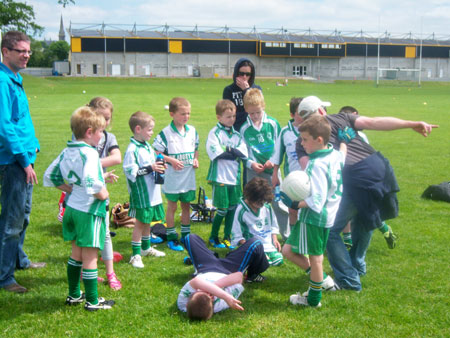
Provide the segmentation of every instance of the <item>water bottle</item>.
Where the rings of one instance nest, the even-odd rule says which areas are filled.
[[[163,173],[159,173],[155,171],[155,184],[164,184],[164,177],[165,175],[163,171]],[[164,165],[164,158],[162,154],[161,153],[156,156],[156,163],[161,164],[159,165]]]
[[[212,201],[210,199],[209,200],[207,196],[205,196],[205,207],[209,209],[213,208],[212,207]]]
[[[274,201],[277,202],[281,200],[280,190],[280,186],[278,185],[277,185],[274,190]]]

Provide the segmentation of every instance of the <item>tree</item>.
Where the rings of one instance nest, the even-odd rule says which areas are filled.
[[[73,0],[58,0],[59,5],[60,4],[64,6],[62,7],[66,7],[66,5],[71,4],[69,3],[75,4],[75,1]]]
[[[0,25],[4,31],[7,30],[17,30],[25,32],[32,31],[34,36],[38,33],[41,34],[44,28],[40,26],[34,22],[35,18],[35,14],[32,6],[26,4],[21,2],[17,2],[10,0],[2,0],[0,3]]]
[[[55,61],[60,61],[68,59],[68,55],[70,48],[69,44],[65,41],[55,41],[57,42],[52,42],[48,48],[48,53],[50,57],[52,62]]]

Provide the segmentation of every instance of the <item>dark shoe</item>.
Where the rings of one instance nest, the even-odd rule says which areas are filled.
[[[98,297],[98,304],[96,304],[94,305],[88,302],[86,302],[84,306],[85,310],[90,311],[94,311],[107,309],[111,309],[112,307],[115,303],[115,301],[111,300],[105,300],[104,298],[100,297]]]
[[[249,283],[261,283],[265,281],[266,279],[266,277],[261,275],[262,274],[255,274],[251,276],[247,276],[246,282]]]
[[[19,293],[25,293],[29,291],[24,287],[16,283],[12,283],[14,284],[10,284],[4,287],[5,290],[10,292]]]
[[[46,265],[46,263],[44,262],[30,262],[30,266],[29,264],[28,268],[36,269],[40,268],[44,268]]]
[[[82,292],[80,292],[80,296],[78,298],[70,297],[72,296],[67,296],[65,303],[65,304],[70,306],[73,305],[77,305],[85,301],[85,294]]]

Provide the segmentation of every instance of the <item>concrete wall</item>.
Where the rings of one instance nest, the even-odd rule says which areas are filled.
[[[354,78],[361,79],[376,78],[377,57],[315,58],[286,58],[282,57],[264,58],[253,55],[203,54],[171,54],[161,53],[157,54],[135,53],[71,53],[71,76],[165,76],[184,77],[195,76],[196,72],[200,71],[200,76],[206,77],[221,76],[229,76],[233,74],[234,65],[239,58],[246,57],[250,59],[255,63],[257,76],[268,77],[292,77],[294,67],[302,67],[303,75],[319,78]],[[450,59],[424,59],[422,61],[422,80],[450,80]],[[415,69],[419,68],[419,59],[391,58],[380,58],[380,68],[386,68]],[[94,65],[96,65],[97,74],[94,74]]]

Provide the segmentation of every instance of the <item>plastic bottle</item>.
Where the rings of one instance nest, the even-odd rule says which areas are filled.
[[[210,208],[208,209],[212,208],[212,201],[210,199],[209,200],[207,196],[205,196],[205,204],[206,208]]]
[[[277,185],[274,190],[274,201],[277,202],[281,200],[280,190],[280,186],[278,185]]]
[[[164,177],[165,175],[163,171],[163,173],[159,173],[155,171],[155,184],[164,184]],[[165,164],[163,155],[162,154],[158,154],[156,157],[156,163],[163,165]]]

